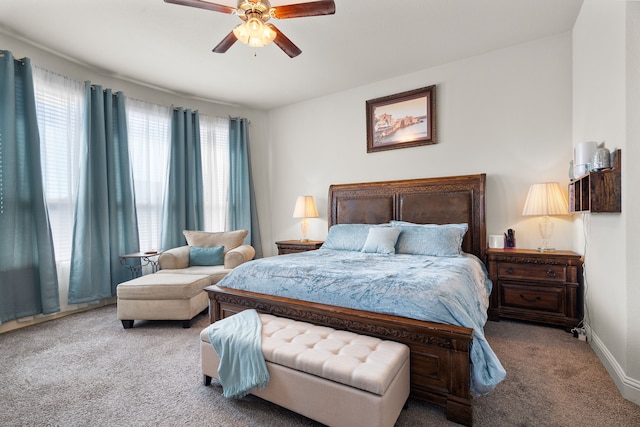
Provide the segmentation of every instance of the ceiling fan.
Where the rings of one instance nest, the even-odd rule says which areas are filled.
[[[175,4],[199,8],[229,14],[236,14],[245,22],[236,26],[212,51],[216,53],[224,53],[238,40],[245,44],[256,47],[261,47],[273,42],[291,58],[298,56],[302,52],[295,44],[273,25],[266,22],[271,18],[282,19],[335,14],[335,4],[333,0],[325,0],[271,7],[269,0],[238,0],[237,8],[201,0],[164,0],[165,2]]]

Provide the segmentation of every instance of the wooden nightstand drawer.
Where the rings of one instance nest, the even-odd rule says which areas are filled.
[[[505,282],[501,282],[502,300],[503,307],[522,308],[563,314],[563,295],[564,289],[563,287],[528,286],[515,283]]]
[[[498,268],[498,278],[508,278],[529,279],[538,280],[559,281],[563,282],[566,281],[566,270],[564,266],[560,265],[531,264],[513,263],[499,263]]]

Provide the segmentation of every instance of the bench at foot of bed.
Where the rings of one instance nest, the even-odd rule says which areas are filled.
[[[257,396],[327,425],[336,426],[393,426],[406,402],[410,389],[409,348],[402,344],[269,315],[259,314],[263,325],[262,348],[271,380],[264,389],[251,391]],[[201,333],[201,359],[204,385],[209,385],[212,377],[217,378],[219,359],[209,340],[207,327]]]

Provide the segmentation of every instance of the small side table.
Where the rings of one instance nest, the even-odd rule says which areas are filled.
[[[158,260],[157,258],[161,252],[155,251],[148,251],[146,252],[138,252],[124,255],[120,255],[120,263],[126,267],[130,270],[132,279],[142,276],[142,268],[148,265],[150,265],[153,273],[157,272],[159,268]],[[140,265],[133,265],[127,262],[133,259],[140,259]]]
[[[304,242],[299,241],[301,240],[286,240],[284,241],[277,241],[276,244],[278,248],[278,255],[280,255],[316,250],[320,248],[325,241],[315,241],[311,240]]]

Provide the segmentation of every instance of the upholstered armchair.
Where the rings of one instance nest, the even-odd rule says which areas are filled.
[[[248,233],[246,229],[226,232],[206,232],[184,230],[187,245],[167,250],[161,253],[158,260],[160,270],[155,273],[146,275],[120,284],[117,289],[118,301],[118,317],[126,328],[131,328],[135,320],[183,320],[183,327],[189,327],[192,317],[207,310],[209,301],[204,288],[217,283],[235,267],[254,258],[255,252],[253,246],[242,244]]]

